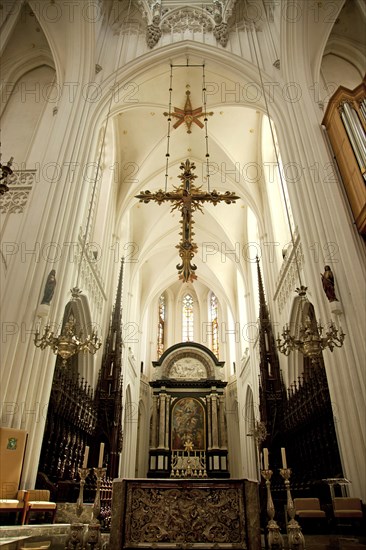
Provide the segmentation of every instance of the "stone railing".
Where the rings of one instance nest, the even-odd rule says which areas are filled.
[[[103,305],[107,298],[105,290],[105,284],[97,262],[97,260],[89,250],[87,246],[85,246],[83,254],[80,273],[81,275],[81,287],[86,290],[87,290],[92,304],[96,307],[98,313],[102,312]],[[83,246],[83,237],[81,234],[81,227],[80,230],[78,240],[79,249],[77,262],[80,262]]]
[[[301,271],[304,264],[304,257],[299,235],[295,231],[294,240],[295,246],[289,247],[287,251],[277,280],[275,293],[274,294],[274,300],[277,304],[279,312],[280,314],[282,312],[291,293],[294,292],[296,287],[299,286],[298,269]]]
[[[5,214],[9,213],[16,214],[20,214],[24,212],[28,199],[30,193],[36,180],[37,170],[23,170],[21,171],[14,171],[12,175],[8,178],[7,183],[10,190],[0,197],[0,213]]]

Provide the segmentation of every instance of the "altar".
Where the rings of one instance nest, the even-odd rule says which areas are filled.
[[[141,479],[118,479],[113,481],[112,520],[110,538],[110,547],[114,550],[130,550],[138,548],[171,549],[181,548],[190,549],[221,549],[260,550],[259,500],[257,483],[246,480],[229,480],[207,479],[203,480]]]

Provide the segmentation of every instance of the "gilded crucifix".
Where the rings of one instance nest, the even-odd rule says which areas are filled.
[[[220,202],[224,202],[227,204],[235,203],[238,198],[233,192],[227,191],[222,194],[214,190],[212,192],[206,191],[201,191],[201,187],[196,187],[192,181],[198,177],[191,172],[196,168],[193,162],[191,163],[188,159],[179,166],[183,173],[178,176],[182,182],[178,187],[174,187],[174,191],[166,192],[160,189],[155,194],[148,191],[143,191],[135,197],[141,200],[140,202],[148,203],[155,200],[159,205],[165,202],[170,202],[173,204],[171,211],[177,210],[181,212],[181,242],[176,246],[179,250],[179,254],[181,261],[176,267],[178,271],[179,277],[183,282],[193,282],[197,277],[195,273],[197,266],[192,263],[193,258],[198,249],[197,244],[192,241],[194,234],[192,227],[194,223],[192,217],[192,213],[197,210],[202,211],[202,203],[207,202],[211,203],[215,206]]]

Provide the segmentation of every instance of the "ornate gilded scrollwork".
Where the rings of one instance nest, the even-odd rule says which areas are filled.
[[[139,543],[173,543],[177,545],[183,544],[188,548],[195,544],[206,544],[221,543],[239,545],[242,549],[246,548],[244,516],[242,508],[243,496],[239,488],[229,488],[225,489],[212,487],[202,488],[170,488],[148,487],[144,488],[129,486],[127,495],[129,512],[126,527],[125,544],[133,546]]]

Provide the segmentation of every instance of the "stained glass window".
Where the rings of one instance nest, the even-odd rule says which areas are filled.
[[[158,314],[158,328],[157,349],[157,353],[158,359],[163,354],[164,350],[165,323],[165,315],[166,311],[165,296],[161,295],[159,299]]]
[[[218,313],[218,304],[216,295],[213,293],[210,294],[209,309],[209,319],[211,324],[212,344],[212,350],[215,355],[218,359],[219,355],[219,336]]]
[[[186,294],[183,299],[182,306],[183,304],[182,311],[182,341],[193,341],[194,316],[193,307],[193,299],[190,294]]]

